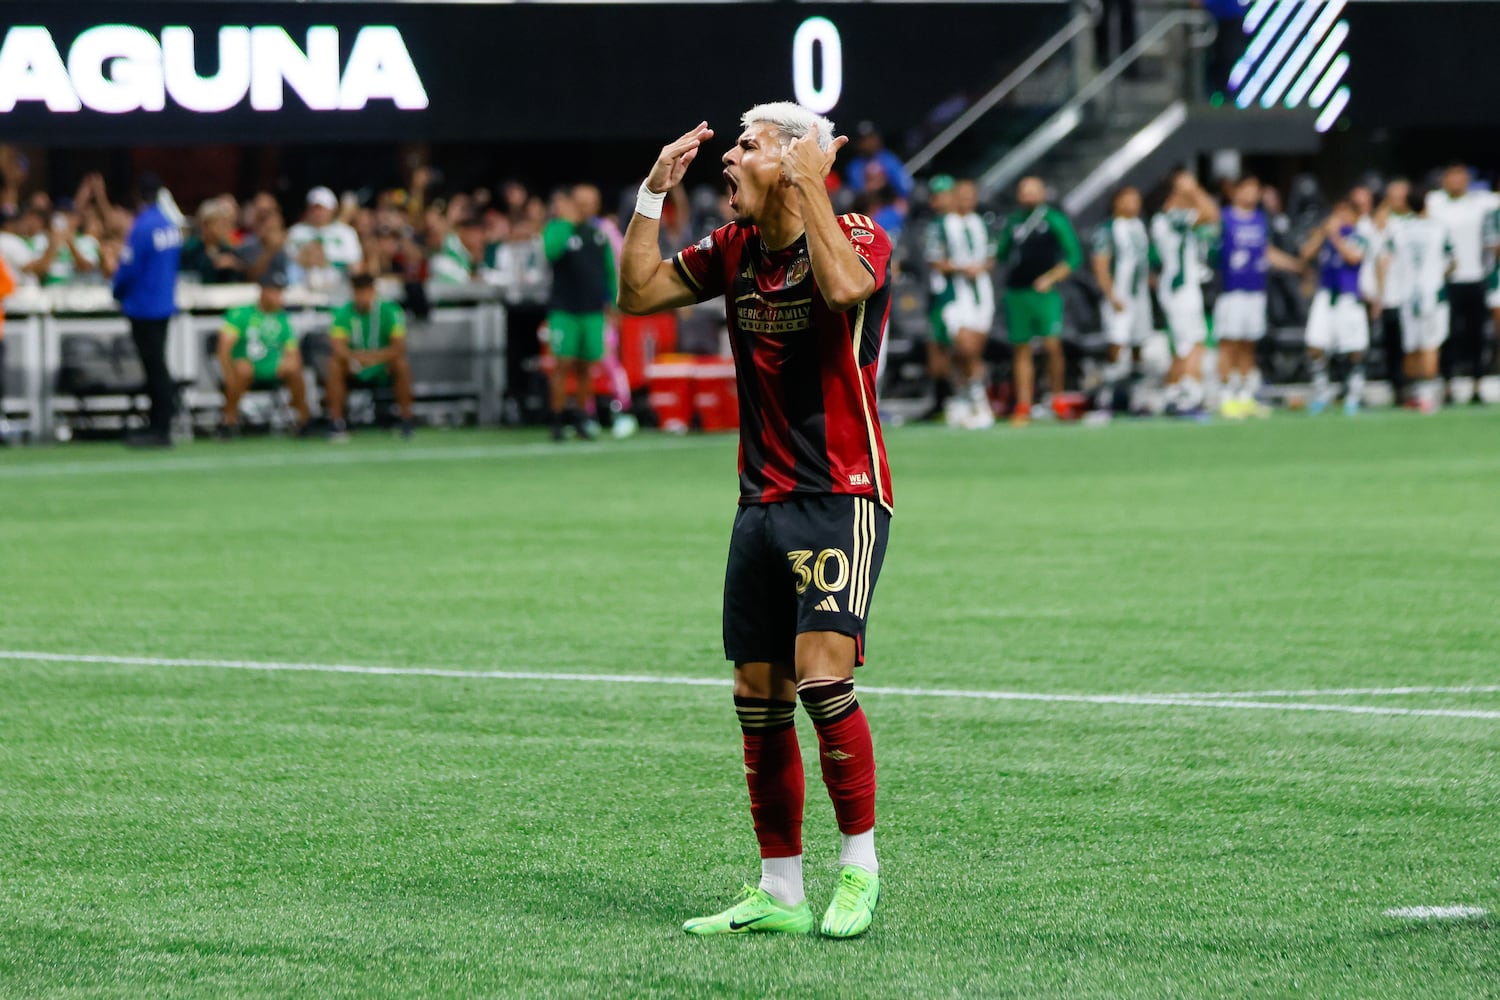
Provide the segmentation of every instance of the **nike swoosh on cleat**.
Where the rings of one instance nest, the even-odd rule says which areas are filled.
[[[765,914],[744,922],[738,922],[732,919],[729,923],[729,930],[734,931],[742,929],[768,918],[771,914]]]

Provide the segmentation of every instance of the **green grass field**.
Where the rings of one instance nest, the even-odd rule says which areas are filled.
[[[371,435],[342,450],[311,442],[246,441],[143,456],[95,445],[0,454],[0,995],[8,997],[1179,997],[1500,998],[1500,919],[1412,920],[1385,915],[1390,907],[1500,905],[1500,413],[1287,417],[1246,425],[1123,424],[967,434],[912,427],[889,434],[898,508],[860,681],[879,752],[883,901],[871,934],[857,941],[687,938],[680,921],[719,908],[758,871],[718,630],[719,588],[734,499],[732,439],[659,439],[556,447],[524,434],[426,432],[409,446]],[[808,890],[818,910],[832,891],[838,835],[809,757]],[[275,665],[393,667],[402,673],[268,668]]]

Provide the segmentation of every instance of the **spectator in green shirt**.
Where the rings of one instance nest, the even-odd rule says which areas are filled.
[[[406,325],[404,312],[399,303],[378,299],[374,277],[361,273],[351,278],[353,300],[334,311],[329,333],[333,348],[327,375],[327,408],[333,425],[332,440],[340,443],[348,439],[345,415],[348,382],[352,381],[358,385],[393,385],[401,417],[402,438],[411,438],[414,424],[412,379],[406,353]]]
[[[233,309],[226,314],[218,336],[217,352],[222,372],[225,398],[220,436],[226,438],[236,436],[239,426],[239,403],[244,393],[257,383],[279,381],[287,387],[300,421],[299,432],[307,430],[309,415],[300,351],[284,305],[284,290],[288,281],[284,273],[272,272],[262,279],[258,303]]]

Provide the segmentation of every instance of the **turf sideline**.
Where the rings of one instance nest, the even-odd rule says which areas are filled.
[[[663,675],[564,673],[533,671],[470,671],[448,668],[400,667],[262,661],[50,653],[21,650],[0,650],[0,661],[78,663],[157,667],[190,667],[275,672],[303,672],[387,676],[411,676],[461,679],[623,684],[670,684],[723,688],[731,686],[729,678],[705,678]],[[1150,694],[1079,694],[862,686],[859,693],[879,696],[973,700],[1087,704],[1272,711],[1295,711],[1380,716],[1432,717],[1500,720],[1500,711],[1257,701],[1228,697],[1208,697]]]
[[[179,455],[163,459],[105,459],[97,461],[40,462],[0,467],[0,479],[21,479],[103,474],[209,471],[241,469],[401,463],[410,462],[552,457],[586,454],[638,454],[719,447],[728,449],[731,436],[704,436],[684,439],[660,437],[634,443],[549,443],[478,445],[447,447],[402,447],[374,450],[337,450],[306,441],[306,450],[244,454]]]

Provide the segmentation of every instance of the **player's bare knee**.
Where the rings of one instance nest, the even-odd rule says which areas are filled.
[[[734,695],[741,698],[795,700],[795,675],[788,664],[764,662],[744,662],[734,665]]]
[[[798,634],[796,644],[796,674],[799,681],[830,678],[835,679],[852,679],[858,654],[856,640],[852,637],[835,631],[812,631]]]

